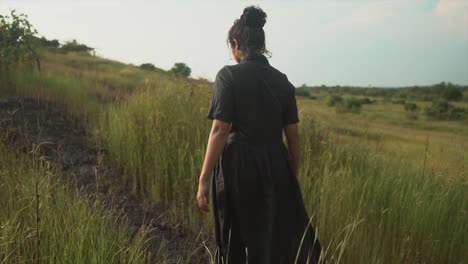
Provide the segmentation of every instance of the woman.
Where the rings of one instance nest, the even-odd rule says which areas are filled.
[[[199,207],[203,210],[208,211],[210,180],[212,174],[213,201],[217,250],[216,262],[233,264],[244,263],[256,264],[291,263],[317,263],[320,253],[320,246],[310,225],[298,183],[299,158],[298,113],[295,98],[295,88],[281,72],[270,66],[266,56],[264,25],[267,17],[262,9],[252,6],[246,8],[240,18],[235,21],[228,34],[228,39],[236,65],[223,67],[217,74],[211,106],[208,115],[213,121],[202,171],[200,176],[197,197]],[[282,141],[282,132],[285,131],[289,152]]]

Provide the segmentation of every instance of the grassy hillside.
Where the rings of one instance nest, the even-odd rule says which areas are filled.
[[[305,202],[326,252],[329,263],[462,263],[468,259],[468,239],[464,234],[468,233],[468,187],[466,183],[464,148],[467,130],[462,123],[439,123],[437,131],[426,134],[429,123],[406,124],[400,121],[398,110],[386,105],[374,105],[359,115],[348,114],[340,115],[326,107],[323,102],[300,99],[302,150],[303,159],[300,179]],[[80,54],[60,54],[43,51],[43,70],[39,72],[22,69],[17,72],[14,88],[9,93],[35,97],[65,106],[69,114],[85,124],[92,141],[108,149],[114,166],[122,167],[126,176],[122,184],[127,184],[147,202],[167,212],[164,216],[172,223],[184,226],[196,234],[201,233],[210,238],[212,227],[212,217],[198,212],[195,199],[199,171],[201,166],[210,125],[206,115],[211,94],[211,83],[175,77],[166,73],[145,71],[133,66]],[[446,146],[452,137],[455,141],[450,150],[433,151],[433,146]],[[437,170],[434,165],[436,161],[451,162]]]

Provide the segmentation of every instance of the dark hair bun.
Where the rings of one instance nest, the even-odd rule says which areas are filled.
[[[261,8],[253,6],[249,6],[244,9],[242,17],[244,19],[245,23],[248,27],[255,28],[261,28],[265,25],[267,16],[266,14]]]

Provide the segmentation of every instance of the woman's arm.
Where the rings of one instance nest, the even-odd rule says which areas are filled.
[[[202,169],[199,180],[199,184],[197,196],[198,206],[199,204],[200,209],[207,211],[209,210],[208,203],[209,205],[209,185],[211,173],[214,169],[217,162],[221,155],[228,138],[231,127],[229,123],[214,119],[209,137],[208,142],[206,153]]]
[[[292,162],[293,170],[295,176],[298,177],[299,174],[300,156],[299,134],[298,123],[294,123],[286,126],[284,129],[286,135],[288,147],[290,158]]]

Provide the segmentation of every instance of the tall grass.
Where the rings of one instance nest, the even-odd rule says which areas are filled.
[[[126,180],[135,188],[135,192],[142,195],[148,200],[157,204],[167,211],[167,215],[173,223],[191,226],[196,233],[201,224],[200,212],[196,209],[194,197],[197,190],[198,175],[203,158],[209,129],[209,123],[206,118],[208,98],[202,91],[192,94],[188,87],[180,86],[172,82],[162,82],[160,87],[153,89],[146,89],[129,97],[127,101],[109,108],[101,122],[99,129],[102,133],[99,137],[111,154],[114,165],[123,167],[128,177]]]
[[[320,237],[327,249],[327,255],[333,263],[457,263],[468,258],[468,240],[465,235],[468,230],[468,187],[461,177],[454,177],[451,182],[397,158],[375,155],[365,145],[348,145],[333,139],[328,132],[315,127],[313,121],[304,116],[301,126],[303,156],[301,182],[305,201]],[[124,103],[112,109],[102,129],[108,132],[104,137],[110,151],[114,156],[115,162],[127,168],[131,183],[149,199],[163,205],[169,210],[173,221],[189,225],[195,232],[202,226],[209,231],[211,222],[200,216],[193,197],[196,192],[198,174],[209,130],[208,122],[205,117],[207,101],[204,95],[187,96],[186,88],[169,84],[164,88],[135,94]]]
[[[14,147],[1,143],[0,148],[0,263],[145,263],[145,257],[143,233],[139,232],[132,240],[128,237],[123,220],[103,208],[99,202],[86,202],[73,187],[63,187],[59,179],[45,161],[35,158],[27,157],[15,150]]]
[[[320,234],[331,246],[328,250],[333,263],[338,260],[343,263],[462,263],[468,259],[468,239],[465,235],[468,229],[468,186],[462,178],[458,177],[447,180],[446,175],[437,177],[431,173],[418,168],[403,159],[374,155],[365,145],[343,145],[339,142],[326,137],[319,142],[311,143],[318,140],[306,136],[304,144],[305,163],[303,167],[302,187],[307,207],[316,214],[316,221]]]
[[[468,259],[468,201],[468,186],[463,176],[435,174],[420,164],[414,164],[399,157],[375,153],[364,144],[348,144],[316,125],[320,122],[304,114],[301,121],[302,151],[302,165],[300,178],[304,199],[330,263],[462,263]],[[45,84],[40,97],[45,98],[55,93],[54,100],[65,103],[71,112],[78,116],[90,109],[100,109],[87,112],[95,121],[89,127],[94,140],[108,149],[114,165],[124,168],[125,182],[147,201],[166,211],[170,222],[186,226],[196,234],[202,229],[211,231],[211,217],[200,213],[196,206],[195,197],[198,175],[204,154],[210,123],[205,117],[209,106],[210,90],[205,83],[174,79],[161,75],[154,76],[138,85],[122,99],[107,103],[94,100],[91,92],[89,101],[76,96],[70,96],[78,87],[73,83],[84,83],[90,80],[77,75],[59,76],[60,65],[56,65],[44,77],[42,72],[37,78],[68,79],[62,84],[71,90],[62,96]],[[22,93],[26,94],[31,91],[24,82]],[[91,79],[91,85],[99,86],[101,81]]]

